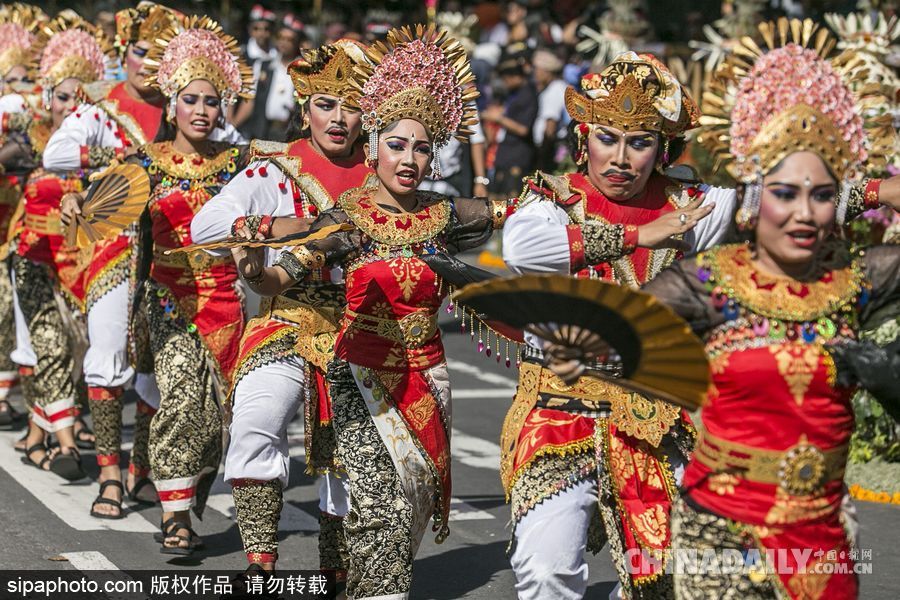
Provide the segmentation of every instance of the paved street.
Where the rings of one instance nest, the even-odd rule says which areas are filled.
[[[209,549],[189,564],[172,562],[151,539],[159,520],[158,508],[129,507],[127,519],[103,522],[87,515],[98,488],[92,480],[63,486],[62,480],[22,464],[11,446],[20,433],[0,431],[0,518],[4,532],[0,546],[0,568],[5,569],[217,569],[238,571],[245,567],[229,489],[219,480],[203,520],[194,525]],[[457,326],[444,322],[454,392],[453,423],[453,508],[450,538],[440,546],[427,533],[415,566],[413,598],[449,600],[458,598],[514,600],[514,579],[506,558],[508,510],[504,503],[498,473],[500,426],[514,389],[516,371],[478,354],[468,335],[459,335]],[[292,439],[292,472],[282,520],[281,565],[285,568],[316,569],[317,494],[314,480],[303,473],[302,431],[296,430]],[[873,548],[873,574],[862,577],[862,598],[894,599],[900,597],[900,557],[894,549],[900,524],[900,508],[866,503],[859,504],[863,548]],[[589,559],[591,579],[587,597],[605,599],[614,582],[613,568],[605,552]],[[130,438],[134,407],[126,406],[126,435]],[[98,471],[92,454],[85,454],[85,464],[95,478]]]

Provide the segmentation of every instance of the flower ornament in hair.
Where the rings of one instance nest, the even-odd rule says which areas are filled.
[[[0,9],[0,77],[6,76],[15,66],[26,66],[31,63],[33,56],[33,47],[37,41],[37,32],[49,19],[41,9],[25,4],[17,3],[10,5],[3,5]]]
[[[102,79],[112,60],[112,42],[106,36],[102,30],[79,18],[60,17],[40,29],[38,40],[35,45],[35,52],[40,54],[36,77],[43,90],[45,106],[49,104],[51,90],[67,79],[76,79],[83,84],[91,83]]]
[[[789,20],[784,18],[775,23],[761,23],[759,28],[766,45],[764,50],[747,38],[743,38],[719,70],[704,99],[701,135],[696,138],[723,163],[734,177],[749,186],[745,193],[745,202],[738,216],[740,225],[751,225],[758,210],[762,177],[789,155],[803,151],[813,152],[820,157],[839,181],[855,178],[867,156],[867,142],[862,120],[857,111],[856,98],[846,82],[825,58],[835,44],[827,32],[810,21]]]
[[[192,81],[200,79],[208,81],[214,86],[225,104],[235,103],[238,98],[252,98],[252,71],[244,64],[236,39],[226,34],[216,22],[203,15],[180,19],[157,39],[144,60],[145,67],[148,72],[147,84],[157,88],[168,98],[173,98]]]
[[[417,25],[414,30],[406,27],[389,31],[386,40],[372,45],[367,52],[371,64],[357,65],[353,84],[358,94],[358,103],[363,113],[362,126],[369,134],[369,159],[377,161],[378,132],[391,123],[408,118],[420,122],[428,132],[433,142],[435,166],[439,165],[438,150],[453,136],[465,142],[472,133],[468,128],[477,121],[476,111],[473,101],[478,95],[465,51],[459,42],[432,26]],[[439,167],[434,175],[439,178]]]

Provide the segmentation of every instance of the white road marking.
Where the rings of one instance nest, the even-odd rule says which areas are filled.
[[[517,383],[514,370],[510,370],[511,376],[509,377],[486,371],[475,365],[448,357],[447,362],[451,375],[455,372],[462,373],[473,376],[486,383],[514,389]]]
[[[69,484],[51,472],[42,473],[33,467],[22,463],[20,459],[22,455],[14,451],[13,445],[21,434],[17,432],[1,432],[0,437],[0,466],[14,479],[67,525],[79,531],[104,530],[145,533],[155,532],[158,528],[139,513],[129,511],[125,505],[125,518],[117,520],[97,519],[89,515],[91,504],[100,491],[97,483],[84,481]]]
[[[451,504],[449,518],[452,521],[488,520],[496,518],[488,512],[477,508],[468,503],[456,498],[451,498]]]
[[[61,556],[67,559],[72,566],[80,571],[116,571],[120,569],[102,553],[95,551],[86,551],[84,552],[72,552],[62,553]]]
[[[451,435],[451,453],[453,460],[472,467],[499,471],[500,461],[500,448],[496,443],[464,433],[457,429],[453,429]]]

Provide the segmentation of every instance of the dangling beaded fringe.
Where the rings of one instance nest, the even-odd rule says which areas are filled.
[[[368,141],[369,145],[369,149],[368,156],[371,161],[376,161],[378,156],[378,152],[377,148],[378,142],[378,133],[377,129],[373,127],[369,132]]]
[[[432,172],[432,178],[435,180],[442,180],[442,175],[440,163],[440,147],[436,145],[433,145],[433,151]]]
[[[843,181],[841,185],[841,191],[836,210],[836,223],[839,228],[844,226],[847,210],[849,202],[849,197],[852,187],[847,181]]]

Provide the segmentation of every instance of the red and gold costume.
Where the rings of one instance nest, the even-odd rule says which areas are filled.
[[[836,385],[837,369],[827,346],[849,343],[876,308],[898,300],[900,249],[878,246],[853,257],[839,241],[825,240],[810,260],[810,274],[802,279],[769,274],[758,264],[754,246],[721,246],[679,263],[645,288],[684,316],[705,341],[712,377],[708,404],[702,412],[704,429],[684,477],[683,498],[672,513],[675,544],[703,551],[730,548],[776,552],[777,564],[761,564],[754,570],[731,573],[676,574],[676,593],[709,599],[734,588],[745,598],[850,599],[858,597],[858,582],[850,552],[850,535],[842,519],[843,477],[854,421],[850,390]],[[744,45],[719,70],[708,100],[711,116],[701,139],[725,159],[726,166],[745,186],[738,225],[754,230],[759,215],[764,179],[795,152],[815,153],[840,184],[835,213],[838,223],[878,204],[879,180],[854,185],[852,179],[866,158],[867,140],[852,92],[824,56],[828,35],[811,24],[785,20],[759,25],[766,47]]]
[[[225,481],[232,485],[237,519],[249,563],[274,563],[277,559],[278,540],[277,533],[284,488],[289,484],[288,424],[304,402],[306,460],[307,472],[319,475],[319,565],[322,570],[335,571],[338,579],[344,578],[347,563],[342,520],[346,512],[347,478],[334,457],[335,442],[330,399],[323,374],[333,355],[334,340],[345,304],[342,275],[338,269],[317,269],[301,284],[273,298],[262,298],[259,314],[249,322],[242,341],[230,395],[230,443],[225,462]],[[256,140],[250,146],[250,161],[191,222],[195,241],[209,242],[232,235],[245,224],[252,233],[271,231],[271,220],[289,218],[311,219],[336,206],[338,197],[349,188],[367,185],[372,176],[359,145],[350,145],[348,157],[327,158],[317,148],[310,136],[286,144]],[[355,42],[341,40],[334,44],[306,51],[287,68],[302,103],[309,103],[315,93],[341,104],[346,102],[354,63],[366,60],[363,48]]]
[[[165,251],[192,244],[191,224],[197,212],[237,170],[238,148],[207,140],[205,153],[179,151],[174,140],[143,145],[137,157],[151,177],[152,190],[148,210],[151,224],[140,233],[153,239],[152,257],[143,257],[143,263],[149,262],[149,276],[144,285],[143,308],[146,319],[146,339],[160,393],[160,405],[151,423],[149,452],[154,481],[164,513],[192,510],[201,516],[222,455],[221,408],[233,373],[243,329],[243,306],[236,267],[228,257],[214,257],[204,252],[169,254]],[[237,42],[208,17],[178,18],[158,36],[146,57],[147,82],[171,99],[198,78],[207,81],[216,89],[223,112],[240,97],[251,98],[249,73],[239,56]],[[162,552],[176,554],[193,551],[191,543],[181,547],[163,542]],[[166,117],[176,124],[174,109]]]
[[[693,447],[695,432],[686,414],[673,406],[586,376],[570,387],[542,366],[538,341],[525,338],[530,344],[521,363],[518,390],[501,432],[501,479],[511,504],[515,539],[512,560],[523,599],[552,594],[567,598],[581,597],[587,584],[584,548],[598,552],[607,538],[625,597],[664,597],[672,594],[671,578],[663,574],[664,563],[647,557],[663,557],[671,542],[669,513],[678,485],[676,474]],[[635,288],[648,282],[680,256],[676,250],[637,247],[638,228],[687,205],[702,191],[717,209],[684,240],[694,250],[710,247],[724,235],[734,207],[734,191],[706,186],[688,187],[653,171],[642,191],[627,200],[611,200],[596,187],[585,172],[557,176],[540,173],[526,179],[518,207],[504,229],[503,259],[514,272],[555,272],[602,279]],[[663,144],[696,123],[696,106],[674,77],[651,56],[624,53],[600,74],[585,76],[582,95],[569,88],[566,105],[584,142],[597,126],[606,125],[626,131],[657,131]],[[542,548],[539,533],[542,523],[556,511],[589,515],[563,525],[575,529],[566,547]],[[599,512],[573,509],[597,504]],[[585,574],[583,578],[566,576],[573,571]],[[543,556],[554,564],[540,564]]]
[[[121,395],[135,374],[129,350],[127,333],[133,301],[134,231],[128,231],[123,234],[94,244],[90,249],[90,262],[85,266],[84,281],[89,346],[84,363],[84,374],[98,439],[97,447],[101,466],[119,464],[121,440]],[[82,91],[86,101],[67,117],[48,143],[42,160],[45,168],[55,171],[93,170],[105,167],[114,159],[120,159],[155,138],[163,115],[163,101],[152,104],[129,92],[125,82],[98,81],[83,87]],[[116,14],[116,46],[122,58],[129,46],[141,41],[152,43],[172,20],[172,11],[149,2],[141,2],[137,9],[124,9]],[[137,406],[134,444],[129,469],[143,487],[148,482],[149,466],[146,436],[154,409],[156,392],[148,393],[139,379],[136,387],[143,396]]]

